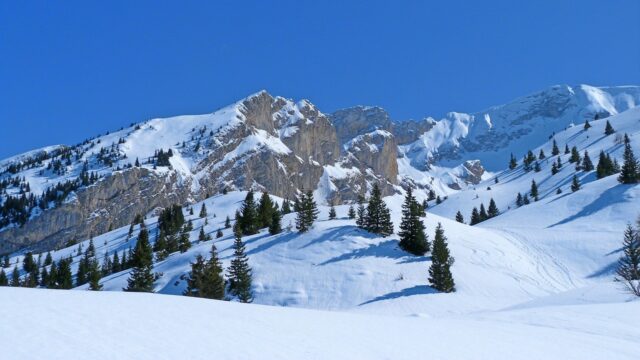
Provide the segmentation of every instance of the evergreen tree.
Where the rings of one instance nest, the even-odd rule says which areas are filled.
[[[604,153],[604,151],[600,151],[598,164],[596,170],[596,175],[598,179],[608,176],[615,174],[615,168],[613,163],[609,155]]]
[[[628,290],[637,296],[640,296],[640,233],[629,224],[624,234],[623,247],[623,254],[618,262],[617,275],[616,280],[624,283]]]
[[[570,163],[580,163],[581,160],[580,155],[576,146],[573,146],[571,150],[571,156],[569,160]]]
[[[44,262],[44,266],[48,266],[51,265],[52,261],[52,259],[51,252],[48,252],[45,258]]]
[[[591,126],[588,120],[589,119],[585,120],[584,126],[584,130],[589,130],[587,129],[591,128]]]
[[[258,223],[259,228],[269,227],[271,223],[272,213],[277,210],[274,203],[266,191],[263,192],[257,209]]]
[[[234,252],[234,256],[228,269],[229,287],[231,294],[237,296],[240,301],[246,303],[252,302],[253,296],[251,288],[252,284],[252,272],[248,263],[248,259],[245,253],[245,247],[242,241],[240,231],[235,231]]]
[[[558,167],[557,166],[556,162],[553,162],[551,168],[551,174],[554,175],[558,173],[559,171]]]
[[[587,150],[585,150],[584,155],[582,162],[582,167],[584,171],[590,171],[594,170],[594,166],[590,158]]]
[[[571,187],[572,192],[575,192],[579,190],[580,188],[580,183],[576,175],[573,175]]]
[[[0,286],[7,286],[9,285],[9,281],[7,276],[4,270],[5,269],[0,269]]]
[[[10,286],[15,287],[19,287],[20,285],[20,276],[19,271],[17,265],[16,265],[13,270],[11,279]]]
[[[562,189],[559,187],[556,192],[556,194],[561,194],[562,193]]]
[[[364,204],[365,200],[364,196],[360,195],[358,199],[358,207],[357,212],[356,225],[361,228],[365,228],[365,222],[366,210]]]
[[[527,194],[526,193],[523,197],[523,205],[527,205],[531,203],[530,202],[529,198]]]
[[[390,213],[385,203],[382,199],[380,190],[377,184],[374,184],[367,208],[365,219],[365,230],[375,234],[378,234],[385,237],[393,233],[393,225],[390,219]]]
[[[278,211],[273,211],[272,213],[272,217],[271,222],[269,226],[269,233],[272,235],[278,234],[282,231],[282,227],[281,222],[282,216],[280,212]]]
[[[31,252],[27,252],[24,257],[23,262],[23,267],[24,271],[28,273],[33,271],[36,266],[36,264],[33,257],[33,253]]]
[[[414,255],[423,255],[429,251],[429,243],[424,231],[425,227],[420,217],[420,207],[412,193],[412,189],[410,186],[406,192],[404,202],[402,206],[402,217],[399,234],[400,240],[399,244],[402,249]]]
[[[625,142],[623,157],[624,161],[618,180],[620,183],[627,184],[633,184],[637,183],[640,179],[640,175],[639,169],[640,165],[637,161],[633,152],[627,135]]]
[[[488,213],[487,213],[489,218],[492,218],[499,215],[499,210],[493,198],[491,198],[490,201],[488,209]]]
[[[190,238],[189,234],[186,230],[183,230],[179,236],[178,243],[178,249],[181,253],[185,253],[191,246]]]
[[[519,207],[523,205],[523,198],[521,194],[521,193],[518,192],[516,200],[516,205]]]
[[[608,120],[606,122],[605,130],[604,134],[608,136],[609,135],[611,135],[615,133],[615,131],[614,129]]]
[[[202,226],[199,232],[198,238],[198,242],[203,242],[208,240],[208,238],[204,230],[204,226],[203,228]]]
[[[243,235],[252,235],[258,233],[259,225],[259,220],[257,212],[257,206],[254,200],[254,193],[251,189],[247,194],[244,201],[240,211],[240,217],[236,219],[236,223],[237,222],[241,230]]]
[[[479,214],[480,220],[480,222],[484,221],[488,219],[488,215],[486,210],[484,206],[485,205],[481,203],[480,208]]]
[[[114,253],[112,261],[112,268],[111,272],[114,273],[121,271],[121,265],[117,250],[116,252],[115,250]]]
[[[565,147],[564,154],[570,154],[570,150],[569,149],[568,144],[565,144]]]
[[[99,282],[102,276],[100,267],[98,262],[94,257],[89,261],[89,265],[87,274],[89,285],[89,290],[98,291],[102,290],[103,286]]]
[[[356,215],[355,209],[354,209],[353,205],[350,205],[348,212],[348,218],[351,219],[355,219]]]
[[[282,204],[281,209],[281,213],[284,214],[282,215],[291,213],[291,209],[290,204],[288,200],[289,199],[285,199]]]
[[[559,155],[560,151],[558,147],[555,139],[553,140],[552,151],[552,155],[554,156]]]
[[[474,225],[479,223],[482,221],[479,213],[477,208],[475,207],[474,207],[471,214],[470,221],[470,225]]]
[[[224,225],[226,229],[227,229],[231,227],[230,219],[228,215],[227,216],[225,221],[225,225]]]
[[[220,238],[223,237],[223,233],[221,229],[218,229],[216,233],[216,238]]]
[[[546,156],[543,149],[541,149],[538,156],[538,159],[542,160],[546,158]]]
[[[517,161],[512,152],[511,154],[509,164],[509,169],[512,170],[516,168],[517,166]]]
[[[557,160],[557,167],[559,171],[562,167],[562,161],[560,157],[558,157]]]
[[[454,258],[450,255],[443,229],[441,224],[439,223],[437,227],[433,244],[432,259],[432,263],[429,269],[429,280],[431,287],[442,292],[455,292],[455,283],[450,269],[454,262]]]
[[[534,171],[536,172],[540,172],[541,170],[541,168],[539,162],[536,161],[534,164]]]
[[[2,265],[3,268],[9,268],[10,266],[10,260],[8,255],[5,255]]]
[[[336,219],[337,216],[335,208],[333,204],[332,203],[329,212],[329,220],[331,220]]]
[[[534,200],[534,201],[538,201],[538,198],[539,194],[537,184],[535,181],[536,180],[532,180],[531,186],[530,195]]]
[[[56,288],[61,289],[70,289],[73,287],[72,274],[71,267],[72,259],[70,256],[69,258],[60,260],[60,261],[57,267],[57,271]]]
[[[213,245],[210,254],[210,259],[206,262],[201,255],[198,255],[195,262],[191,264],[191,271],[187,280],[187,288],[183,295],[189,296],[221,300],[225,297],[225,282],[222,274],[223,270],[216,251],[215,245]]]
[[[139,234],[137,243],[130,259],[132,269],[127,287],[123,289],[124,291],[135,292],[153,292],[154,275],[152,272],[153,263],[152,254],[152,249],[149,243],[148,232],[146,229],[142,229]]]
[[[203,203],[200,210],[199,216],[200,218],[204,218],[207,217],[207,209],[205,203]]]
[[[313,193],[309,189],[306,193],[302,194],[299,200],[299,210],[297,214],[296,223],[296,227],[299,232],[305,232],[310,229],[317,218],[318,214],[317,206],[313,197]]]
[[[455,219],[457,222],[465,224],[464,223],[464,218],[461,212],[459,211],[457,211]]]

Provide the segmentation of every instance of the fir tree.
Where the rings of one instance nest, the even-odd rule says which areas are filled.
[[[492,218],[499,215],[499,210],[493,198],[491,198],[490,201],[488,209],[488,214],[487,212],[488,218]]]
[[[406,192],[404,202],[402,206],[402,218],[400,226],[400,230],[398,234],[400,238],[400,247],[404,250],[414,255],[423,255],[429,251],[429,243],[424,231],[425,227],[420,217],[420,207],[412,193],[412,189],[410,186]]]
[[[535,181],[536,180],[532,180],[530,192],[530,196],[535,200],[533,201],[538,201],[538,198],[539,194],[537,184]]]
[[[351,219],[355,219],[356,215],[355,209],[354,209],[353,205],[350,205],[348,212],[348,218]]]
[[[116,252],[115,250],[114,253],[112,261],[112,268],[111,272],[114,273],[121,271],[121,265],[117,250]]]
[[[530,202],[529,198],[527,194],[526,193],[523,197],[523,205],[527,205],[531,203]]]
[[[571,187],[572,192],[576,192],[576,191],[580,190],[580,183],[576,175],[573,175]]]
[[[608,176],[615,174],[615,168],[613,163],[609,155],[604,153],[604,151],[600,151],[598,164],[596,170],[596,175],[598,179]]]
[[[455,219],[457,222],[465,224],[464,223],[464,218],[461,212],[459,211],[457,211]]]
[[[226,229],[230,228],[231,226],[231,224],[229,216],[227,215],[225,222],[225,225],[224,225]]]
[[[259,228],[269,227],[271,223],[272,213],[277,210],[274,203],[271,199],[267,192],[263,192],[257,208],[258,224]]]
[[[329,220],[337,219],[335,218],[337,217],[335,208],[333,204],[332,203],[329,212]]]
[[[594,170],[594,166],[590,158],[587,150],[585,150],[584,155],[582,162],[582,167],[584,171],[590,171]]]
[[[259,228],[259,220],[257,212],[257,206],[254,200],[254,193],[251,189],[247,194],[241,208],[240,215],[236,220],[241,230],[243,235],[252,235],[257,233]]]
[[[393,225],[390,219],[390,213],[385,203],[382,199],[380,190],[377,184],[374,184],[367,208],[365,219],[365,230],[375,234],[378,234],[385,237],[393,233]]]
[[[629,224],[624,234],[623,247],[623,254],[618,262],[617,275],[616,280],[624,283],[628,290],[637,296],[640,296],[640,236],[637,229],[635,229]]]
[[[100,267],[98,262],[94,257],[89,261],[89,265],[87,274],[89,285],[89,290],[98,291],[102,290],[102,286],[99,282],[102,276]]]
[[[450,255],[443,229],[441,224],[439,223],[436,229],[435,237],[433,242],[432,263],[429,269],[429,280],[431,287],[442,292],[455,292],[455,283],[450,269],[454,262],[454,258]]]
[[[565,144],[565,147],[564,154],[570,154],[570,150],[569,149],[568,144]]]
[[[191,271],[187,280],[187,288],[183,295],[189,296],[221,300],[225,297],[225,285],[222,266],[218,258],[215,246],[212,246],[209,260],[205,261],[201,255],[198,255],[195,262],[191,264]]]
[[[488,215],[484,206],[485,205],[481,203],[480,208],[479,214],[480,220],[480,222],[484,221],[488,219]]]
[[[591,129],[591,126],[588,120],[589,119],[585,120],[584,127],[583,127],[585,131],[589,129],[590,127]]]
[[[252,272],[248,263],[248,259],[245,253],[245,247],[242,241],[240,231],[235,231],[234,252],[234,256],[228,269],[229,287],[231,294],[237,296],[240,301],[247,303],[252,302],[253,296],[251,288],[252,284]]]
[[[297,214],[296,223],[296,227],[299,232],[305,232],[310,229],[317,218],[318,212],[317,206],[313,197],[313,194],[310,190],[303,194],[302,194],[299,200],[299,210]]]
[[[559,170],[557,166],[556,162],[553,162],[551,168],[551,175],[554,175],[558,173],[559,171]]]
[[[33,253],[31,252],[27,252],[24,257],[23,262],[23,267],[24,271],[28,273],[32,271],[36,268],[36,264],[33,257]]]
[[[534,164],[534,171],[536,172],[540,172],[541,170],[541,168],[539,162],[536,161]]]
[[[558,157],[557,160],[557,167],[559,171],[562,167],[562,161],[560,157]]]
[[[272,213],[272,217],[271,222],[268,229],[270,234],[273,235],[280,233],[282,230],[281,220],[282,218],[281,213],[278,211],[273,211]]]
[[[10,286],[15,287],[19,287],[20,285],[20,276],[19,271],[17,265],[16,265],[13,270],[11,279]]]
[[[571,150],[571,155],[569,161],[571,163],[580,163],[581,160],[580,155],[576,146],[573,146]]]
[[[200,218],[204,218],[207,217],[207,209],[205,203],[203,203],[200,210],[199,216]]]
[[[60,260],[60,261],[57,267],[57,271],[56,288],[61,289],[70,289],[73,287],[71,266],[72,260],[70,256],[69,258]]]
[[[640,180],[639,171],[638,169],[640,165],[638,163],[633,152],[627,135],[625,142],[623,157],[624,161],[618,180],[620,183],[627,184],[635,184]]]
[[[290,204],[288,200],[289,199],[285,199],[282,204],[281,209],[281,213],[284,214],[282,215],[291,213],[291,209]]]
[[[538,159],[542,160],[546,158],[546,156],[543,149],[541,149],[538,156]]]
[[[552,155],[554,156],[559,155],[560,151],[558,147],[555,139],[553,140],[552,151]]]
[[[0,286],[7,286],[9,285],[9,281],[7,276],[4,270],[5,269],[0,269]]]
[[[216,238],[220,238],[223,237],[223,233],[221,229],[218,229],[216,233]]]
[[[365,200],[364,196],[360,195],[358,199],[358,207],[357,212],[356,225],[361,228],[365,228],[365,222],[366,210],[364,204]]]
[[[511,154],[509,164],[509,169],[512,170],[516,168],[517,166],[517,161],[512,152]]]
[[[139,234],[137,243],[130,259],[132,269],[130,277],[128,280],[128,286],[122,290],[124,291],[135,292],[153,292],[154,275],[152,272],[153,263],[152,254],[152,249],[149,243],[148,232],[146,229],[142,229]]]
[[[606,122],[605,130],[604,134],[608,136],[609,135],[611,135],[615,133],[615,131],[611,124],[610,123],[608,119]]]
[[[521,193],[518,192],[516,199],[516,205],[519,207],[523,205],[523,198],[521,194]]]
[[[208,238],[204,230],[204,226],[203,228],[202,226],[199,232],[198,239],[199,242],[203,242],[208,240]]]
[[[2,265],[3,268],[9,268],[10,266],[10,260],[8,255],[5,255]]]
[[[185,253],[191,246],[190,238],[189,234],[190,233],[185,230],[183,230],[179,236],[178,243],[178,249],[181,253]]]
[[[562,193],[562,189],[559,187],[556,192],[556,194],[561,194]]]
[[[472,212],[470,218],[470,225],[474,225],[479,223],[482,221],[479,213],[477,208],[475,206],[472,210]]]
[[[51,252],[48,252],[45,258],[44,262],[44,266],[48,266],[51,265],[52,261],[52,259]]]

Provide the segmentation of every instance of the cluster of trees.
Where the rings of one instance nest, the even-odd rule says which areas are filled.
[[[169,160],[173,155],[173,153],[172,148],[165,152],[163,149],[159,149],[161,150],[156,150],[154,157],[155,160],[154,165],[155,167],[159,166],[163,167],[167,167],[171,166]]]
[[[365,209],[364,203],[366,202],[365,196],[360,197],[357,211],[356,224],[361,228],[369,232],[385,237],[393,234],[394,230],[390,215],[390,211],[382,199],[380,190],[378,185],[375,183],[372,189],[370,198],[368,200],[368,204]]]
[[[277,205],[266,192],[263,192],[258,204],[254,199],[254,193],[251,189],[247,194],[239,211],[236,212],[235,217],[236,221],[235,226],[242,235],[250,235],[257,234],[260,229],[269,228],[269,232],[272,234],[280,233],[282,229],[281,224],[282,214]],[[285,201],[287,208],[289,208],[288,201]],[[283,202],[283,210],[285,205]]]
[[[482,202],[480,208],[474,207],[472,210],[470,218],[470,225],[475,225],[479,223],[499,215],[500,212],[493,198],[491,198],[489,204],[488,208],[487,210]],[[462,215],[459,211],[456,215],[456,220],[459,222],[465,222]]]

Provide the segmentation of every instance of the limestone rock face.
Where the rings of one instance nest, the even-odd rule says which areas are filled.
[[[131,222],[136,214],[145,214],[155,207],[165,207],[174,203],[183,203],[187,200],[188,186],[176,186],[176,176],[158,176],[146,169],[132,168],[117,172],[91,186],[82,189],[60,206],[46,211],[29,221],[24,226],[10,228],[0,232],[0,252],[9,252],[28,246],[38,250],[48,250],[62,245],[72,239],[81,240],[107,232],[111,228],[121,227]]]
[[[355,107],[338,110],[330,115],[331,120],[335,126],[340,144],[344,144],[357,136],[365,134],[378,129],[391,132],[392,128],[392,124],[388,114],[385,110],[379,107],[371,107],[357,106]]]

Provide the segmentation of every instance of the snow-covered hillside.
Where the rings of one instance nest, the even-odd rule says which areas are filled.
[[[604,359],[636,359],[638,355],[637,340],[640,336],[639,302],[601,305],[568,305],[506,311],[489,315],[435,319],[420,317],[401,317],[366,315],[249,305],[181,297],[104,292],[100,293],[5,288],[0,291],[0,334],[0,344],[7,359],[85,359],[89,356],[96,360],[111,359],[168,360],[179,359],[266,359],[419,359],[423,358],[496,360],[543,359],[571,360]]]

